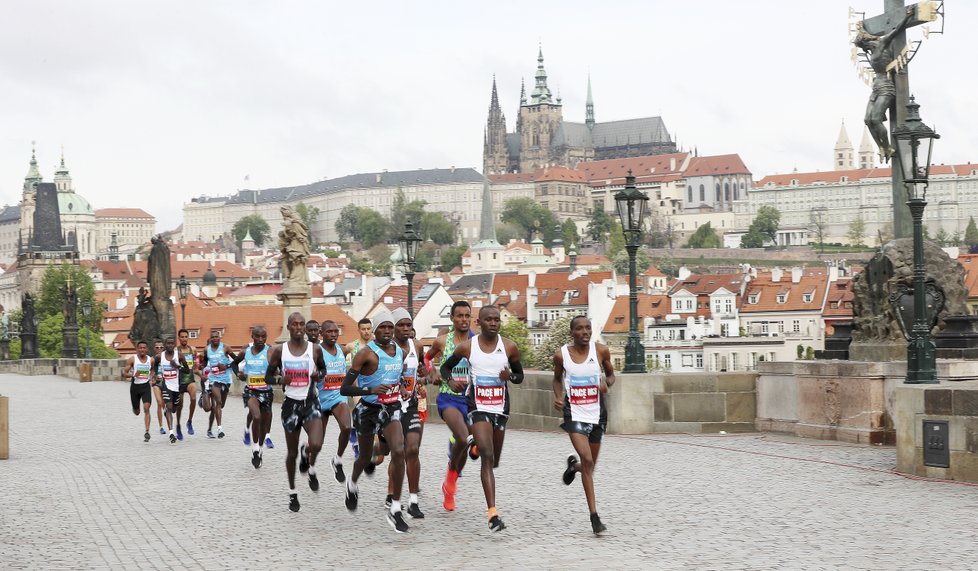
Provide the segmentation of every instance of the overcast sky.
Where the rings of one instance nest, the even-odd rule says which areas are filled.
[[[158,217],[160,231],[180,224],[182,204],[194,196],[228,194],[240,189],[295,185],[359,172],[482,165],[482,141],[493,73],[510,130],[514,129],[521,77],[532,85],[538,45],[542,43],[551,90],[562,94],[565,120],[583,121],[587,73],[591,73],[597,121],[660,115],[679,144],[706,154],[739,153],[757,179],[771,173],[831,169],[831,154],[843,117],[856,147],[862,135],[862,115],[869,92],[851,62],[847,31],[849,5],[873,14],[882,10],[883,0],[758,1],[565,1],[547,4],[520,2],[387,2],[259,1],[3,0],[0,15],[0,202],[18,202],[34,139],[44,179],[51,180],[62,144],[76,188],[97,207],[141,207]],[[978,162],[978,124],[973,103],[978,92],[973,68],[978,2],[948,1],[946,33],[926,40],[911,67],[911,88],[922,105],[922,118],[942,134],[934,162]]]

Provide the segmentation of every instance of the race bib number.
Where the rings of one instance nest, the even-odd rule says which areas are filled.
[[[487,406],[497,406],[504,404],[505,392],[505,387],[502,381],[497,377],[484,377],[480,376],[475,379],[475,400],[478,405]]]
[[[309,382],[309,374],[308,370],[305,366],[299,367],[290,367],[286,366],[284,369],[284,377],[287,381],[287,384],[292,387],[299,388],[308,386]]]
[[[148,381],[150,374],[150,370],[149,366],[137,366],[134,372],[134,376],[135,380],[140,381]]]
[[[377,401],[382,404],[391,404],[399,402],[399,385],[396,384],[392,385],[382,385],[386,392],[377,396]]]
[[[162,374],[164,381],[172,381],[177,380],[178,376],[178,370],[174,369],[163,369]]]
[[[210,368],[210,374],[214,376],[219,376],[223,374],[223,372],[220,368],[219,366],[214,366]]]
[[[569,380],[569,399],[571,405],[589,405],[597,403],[599,398],[599,378],[591,376],[571,376]]]
[[[263,389],[267,388],[267,383],[266,383],[264,375],[247,375],[247,384],[250,389]]]
[[[409,376],[405,376],[403,377],[405,384],[406,389],[409,393],[413,393],[415,388],[416,377],[413,375]]]
[[[335,391],[340,390],[344,379],[344,375],[335,375],[327,374],[324,378],[323,388],[327,391]]]

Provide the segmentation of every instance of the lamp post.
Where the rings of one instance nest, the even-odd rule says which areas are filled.
[[[935,346],[930,336],[930,320],[926,313],[926,274],[924,264],[922,218],[926,205],[926,193],[929,182],[929,172],[934,141],[940,137],[936,132],[921,121],[919,114],[919,106],[912,95],[908,104],[906,121],[892,130],[893,139],[900,157],[903,178],[908,197],[907,204],[910,210],[913,224],[913,277],[914,319],[908,346],[908,363],[905,384],[937,384]]]
[[[641,238],[643,220],[646,212],[648,196],[635,188],[635,178],[629,169],[624,189],[615,194],[616,207],[626,241],[626,248],[629,258],[629,302],[630,312],[629,333],[626,347],[624,373],[646,373],[644,349],[641,343],[638,331],[636,257]]]
[[[413,319],[414,315],[413,306],[413,279],[415,271],[416,257],[421,238],[414,230],[411,222],[405,223],[405,232],[399,239],[400,252],[405,266],[405,274],[407,281],[407,298],[408,312]]]
[[[81,305],[81,311],[85,321],[85,324],[89,324],[89,319],[92,309],[92,303],[88,300],[84,300]],[[92,359],[91,342],[91,335],[87,335],[86,339],[85,359]]]
[[[181,319],[181,328],[186,329],[185,315],[186,309],[186,304],[189,292],[190,284],[183,273],[176,283],[182,312]]]

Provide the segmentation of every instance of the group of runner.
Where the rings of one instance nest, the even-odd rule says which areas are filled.
[[[450,331],[437,338],[427,353],[416,339],[412,319],[406,310],[383,311],[358,323],[359,339],[345,346],[338,344],[339,328],[334,321],[315,322],[296,312],[287,318],[288,341],[274,346],[267,345],[267,333],[261,325],[252,328],[252,342],[237,354],[221,342],[220,331],[213,331],[206,348],[199,353],[189,346],[187,330],[180,330],[178,340],[166,339],[150,358],[148,344],[140,340],[123,373],[131,382],[132,413],[144,415],[144,441],[150,441],[150,392],[157,391],[161,430],[173,444],[184,438],[181,431],[182,394],[190,394],[191,404],[186,431],[192,435],[197,375],[200,379],[201,398],[197,404],[210,414],[208,437],[224,438],[223,413],[233,373],[243,384],[243,398],[247,414],[244,443],[251,446],[251,464],[260,469],[265,448],[273,447],[270,436],[274,384],[282,384],[281,422],[285,431],[289,510],[300,511],[296,479],[296,466],[314,493],[319,490],[317,463],[331,416],[338,426],[336,449],[329,462],[335,480],[345,485],[344,504],[350,512],[358,509],[360,476],[372,473],[389,455],[386,520],[399,534],[409,530],[404,513],[414,519],[425,518],[419,504],[421,466],[419,452],[426,416],[427,386],[437,387],[437,411],[451,431],[448,467],[441,487],[444,510],[454,511],[458,479],[468,459],[480,460],[480,477],[486,502],[488,527],[493,533],[506,529],[496,506],[494,469],[499,465],[510,408],[509,383],[522,384],[524,374],[517,345],[500,335],[500,311],[492,306],[481,307],[478,316],[479,334],[471,331],[472,308],[465,300],[452,304]],[[595,535],[606,530],[597,514],[592,477],[607,419],[604,395],[615,380],[608,347],[591,341],[591,322],[581,315],[571,320],[572,341],[554,355],[554,406],[564,414],[563,429],[568,432],[576,454],[568,457],[562,481],[569,485],[580,472]],[[355,461],[348,477],[344,470],[343,456],[349,444],[353,446]],[[402,489],[405,473],[408,481],[408,503],[402,512]]]

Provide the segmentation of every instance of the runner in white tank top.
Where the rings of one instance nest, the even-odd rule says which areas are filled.
[[[318,491],[319,485],[315,469],[315,462],[323,440],[320,410],[314,381],[316,374],[325,370],[322,351],[318,345],[308,342],[305,335],[305,318],[297,312],[288,316],[287,325],[290,340],[274,347],[268,354],[268,369],[265,375],[265,382],[272,383],[277,371],[282,371],[285,398],[282,404],[281,415],[288,450],[286,464],[289,485],[290,511],[297,512],[300,508],[295,483],[296,461],[299,455],[300,428],[305,430],[307,437],[308,470],[310,490]]]
[[[441,365],[440,372],[443,378],[450,378],[452,369],[463,359],[469,359],[470,375],[466,390],[469,411],[468,416],[471,431],[481,459],[481,477],[488,510],[488,526],[493,533],[506,529],[495,508],[495,482],[493,469],[497,466],[503,443],[505,427],[508,416],[508,383],[522,384],[523,374],[519,350],[514,343],[498,334],[501,323],[499,310],[493,306],[483,306],[479,312],[478,321],[481,331],[479,335],[457,345],[452,355]]]
[[[563,481],[568,486],[580,472],[591,517],[592,531],[597,535],[606,530],[596,511],[593,483],[593,473],[607,421],[607,414],[604,396],[616,380],[608,348],[604,345],[591,341],[592,329],[590,321],[584,316],[576,316],[570,323],[572,343],[561,347],[554,356],[554,376],[553,380],[554,408],[563,411],[564,421],[561,426],[570,436],[571,442],[580,457],[580,462],[573,454],[567,458],[567,467],[563,475]]]
[[[139,416],[139,406],[141,401],[144,417],[144,442],[149,442],[150,438],[149,430],[151,419],[150,411],[151,395],[150,380],[152,372],[152,361],[148,354],[148,344],[144,341],[137,341],[136,346],[136,355],[129,357],[123,372],[123,380],[130,380],[130,396],[133,415]]]

